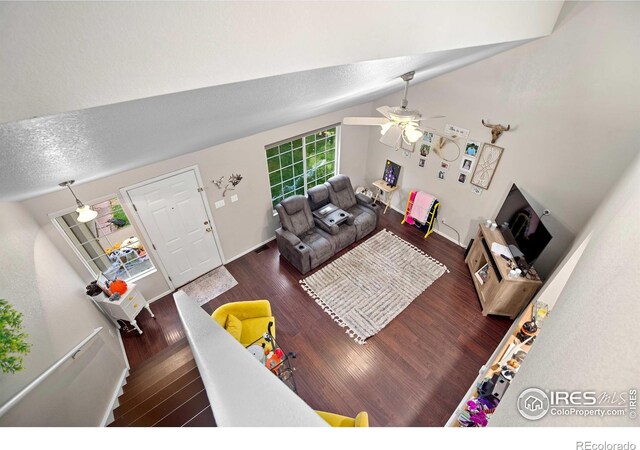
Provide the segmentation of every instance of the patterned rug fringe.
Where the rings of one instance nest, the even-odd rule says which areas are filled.
[[[444,263],[442,263],[435,259],[419,248],[401,238],[391,231],[385,229],[382,229],[394,237],[408,247],[416,251],[431,261],[445,269],[447,273],[451,273]]]
[[[324,303],[311,287],[303,280],[298,281],[300,282],[302,288],[310,297],[314,299],[317,304],[342,328],[346,328],[345,332],[358,344],[363,345],[366,343],[365,339],[360,336],[345,323],[328,305]]]

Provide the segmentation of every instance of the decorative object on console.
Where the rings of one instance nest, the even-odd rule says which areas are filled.
[[[144,333],[138,325],[136,319],[137,315],[144,309],[148,311],[152,318],[156,318],[155,317],[148,303],[133,283],[129,283],[128,288],[122,295],[116,293],[108,298],[98,302],[102,310],[114,319],[129,321],[132,326],[137,330],[140,335]]]
[[[407,307],[412,301],[448,270],[445,266],[415,247],[387,230],[383,230],[350,251],[300,282],[304,290],[358,343],[363,344],[367,338],[376,334]]]
[[[490,144],[485,143],[482,148],[478,158],[477,159],[475,169],[471,179],[471,183],[483,189],[488,189],[504,149]]]
[[[510,129],[510,124],[506,127],[500,124],[494,125],[487,123],[486,124],[484,120],[482,120],[482,124],[486,127],[490,128],[491,130],[492,138],[491,143],[494,144],[503,133],[503,132],[511,130]]]
[[[109,289],[112,293],[117,293],[121,295],[123,295],[127,290],[127,284],[124,280],[116,279],[109,284]]]
[[[397,185],[398,180],[401,168],[401,166],[387,159],[383,175],[383,179],[387,184],[387,185],[392,187]]]
[[[74,184],[75,180],[69,180],[58,184],[59,186],[68,188],[74,197],[76,201],[78,208],[75,210],[78,214],[77,221],[82,223],[91,221],[97,217],[98,213],[95,211],[88,205],[83,204],[77,197],[71,188],[71,185]]]

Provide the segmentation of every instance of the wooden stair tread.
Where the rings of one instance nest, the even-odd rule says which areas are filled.
[[[144,370],[145,368],[158,362],[160,362],[167,358],[170,355],[189,345],[187,338],[183,338],[169,346],[156,353],[152,356],[134,367],[131,368],[131,373],[137,373]]]
[[[152,426],[160,421],[177,409],[194,396],[204,390],[204,385],[201,379],[199,378],[190,383],[179,391],[175,392],[172,396],[165,400],[127,426],[148,427]]]
[[[217,426],[215,420],[210,404],[205,409],[182,426],[185,427],[213,427]]]
[[[141,391],[132,397],[127,398],[123,398],[121,404],[114,411],[114,417],[118,423],[127,417],[140,416],[155,406],[199,377],[199,373],[195,361],[192,360],[154,384]]]
[[[187,423],[196,415],[203,411],[203,409],[210,405],[206,392],[203,387],[203,389],[180,406],[155,424],[152,426],[157,427],[180,427]]]
[[[158,362],[156,365],[150,366],[142,373],[133,374],[127,378],[127,383],[123,388],[124,393],[128,393],[134,391],[138,391],[160,380],[172,372],[188,362],[193,360],[193,356],[189,347],[185,347],[163,360]]]

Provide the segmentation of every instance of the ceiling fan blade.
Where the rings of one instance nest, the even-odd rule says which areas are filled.
[[[385,118],[371,117],[345,117],[342,122],[345,125],[373,125],[371,126],[379,125],[383,125],[389,122],[389,120]]]
[[[389,114],[392,108],[388,106],[382,106],[376,109],[376,110],[385,117],[390,120],[391,120],[391,116]]]
[[[383,144],[395,148],[397,147],[401,138],[402,132],[402,128],[397,125],[392,125],[388,130],[379,140]]]

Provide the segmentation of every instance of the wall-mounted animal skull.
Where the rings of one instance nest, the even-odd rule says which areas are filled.
[[[497,140],[502,134],[503,132],[511,130],[510,129],[510,124],[506,127],[500,124],[494,125],[487,123],[486,123],[482,119],[482,124],[487,127],[491,129],[492,139],[491,143],[494,144]]]

